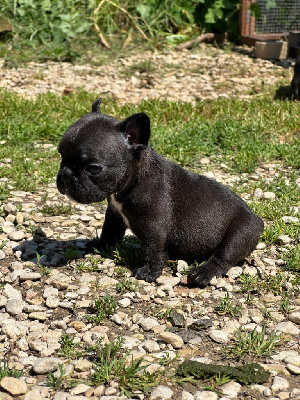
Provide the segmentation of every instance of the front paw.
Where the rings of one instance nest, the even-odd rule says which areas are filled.
[[[201,267],[202,266],[196,266],[191,269],[188,274],[188,284],[194,284],[201,288],[203,288],[207,286],[213,277],[208,273],[206,269]]]
[[[99,252],[105,248],[105,247],[102,242],[101,239],[93,239],[86,243],[85,248],[85,252],[89,254],[90,253],[94,253]]]
[[[135,275],[136,279],[141,280],[143,280],[147,282],[155,282],[157,278],[161,275],[163,269],[159,268],[154,269],[145,264],[144,266],[137,269],[134,275]]]

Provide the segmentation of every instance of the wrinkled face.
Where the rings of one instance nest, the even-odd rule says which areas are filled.
[[[59,191],[80,203],[85,204],[102,201],[110,195],[123,189],[132,172],[132,167],[133,155],[127,143],[118,120],[112,117],[98,113],[93,113],[85,115],[81,118],[70,127],[63,136],[58,148],[62,158],[60,168],[57,177],[57,186]]]

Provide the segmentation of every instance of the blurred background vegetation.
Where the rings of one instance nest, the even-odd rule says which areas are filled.
[[[133,0],[0,0],[0,56],[8,59],[14,50],[18,51],[24,61],[34,53],[36,61],[52,60],[57,61],[76,61],[90,44],[116,49],[131,48],[138,43],[147,46],[172,46],[193,38],[204,32],[222,33],[227,32],[229,40],[234,41],[238,39],[238,20],[239,0],[149,0],[145,1]],[[1,20],[3,28],[1,33]],[[11,25],[11,30],[6,28]]]

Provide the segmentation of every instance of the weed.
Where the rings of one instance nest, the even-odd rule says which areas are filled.
[[[44,265],[43,265],[41,261],[43,257],[45,257],[44,255],[40,256],[37,252],[36,254],[37,262],[37,266],[39,267],[41,275],[48,275],[50,274],[52,269]]]
[[[128,274],[128,269],[125,267],[120,266],[116,266],[114,269],[114,272],[118,277],[123,278],[121,277],[125,278]]]
[[[139,72],[141,74],[149,74],[154,72],[155,70],[156,72],[156,67],[151,60],[145,60],[135,64],[133,64],[129,66],[125,69],[123,70],[123,74],[126,76],[132,76],[135,72]]]
[[[179,271],[177,271],[178,265],[178,261],[174,260],[168,260],[167,266],[168,264],[168,266],[171,270],[174,275]],[[184,272],[186,272],[185,270]]]
[[[67,388],[67,380],[66,371],[60,363],[58,365],[59,375],[52,372],[49,372],[48,376],[48,380],[47,382],[50,387],[55,390],[59,390],[65,388]]]
[[[66,358],[76,358],[80,357],[82,353],[76,350],[76,348],[77,344],[74,342],[74,338],[70,337],[68,334],[64,333],[63,333],[60,340],[61,346],[62,344],[60,352],[61,356],[65,357]]]
[[[283,293],[284,289],[283,285],[287,279],[281,271],[276,272],[276,274],[272,275],[263,274],[261,277],[248,275],[248,274],[241,274],[238,280],[242,285],[241,289],[242,292],[251,293],[258,293],[271,292],[275,295],[279,295]]]
[[[38,228],[37,226],[32,224],[32,223],[29,222],[28,226],[26,227],[26,231],[32,234],[33,235],[37,232]]]
[[[0,364],[0,380],[5,377],[10,377],[19,378],[21,375],[22,377],[22,371],[17,371],[15,368],[9,369],[6,361],[1,361]]]
[[[3,240],[0,244],[0,250],[3,249],[8,241],[8,238],[7,240]]]
[[[138,290],[139,286],[137,282],[133,283],[132,279],[128,278],[125,278],[123,282],[119,282],[116,284],[116,288],[117,292],[121,293],[128,292],[135,292]]]
[[[254,296],[253,296],[249,293],[246,294],[245,303],[249,305],[253,304],[254,300]]]
[[[249,332],[243,332],[239,330],[236,331],[234,339],[235,342],[233,346],[228,346],[225,350],[226,354],[230,356],[234,356],[240,358],[247,354],[253,356],[260,357],[264,357],[272,355],[276,350],[287,338],[281,333],[273,332],[269,335],[266,334],[266,324],[262,328],[261,332],[259,332],[255,329]]]
[[[169,307],[158,310],[160,311],[156,310],[152,305],[151,307],[151,311],[153,315],[154,316],[161,319],[165,319],[170,317],[170,314],[172,310],[173,309]]]
[[[72,206],[69,204],[63,204],[49,205],[45,204],[40,210],[41,213],[45,215],[52,216],[57,216],[65,215],[65,216],[73,214],[72,213]]]
[[[73,260],[79,257],[79,253],[78,249],[74,249],[73,247],[67,247],[63,250],[65,258],[69,261],[72,260]]]
[[[285,314],[287,314],[292,311],[293,311],[293,308],[291,304],[291,294],[288,292],[284,292],[282,295],[282,297],[279,306],[280,310]]]
[[[220,299],[220,304],[214,308],[218,315],[224,315],[228,314],[232,316],[237,316],[239,313],[241,309],[241,306],[235,305],[234,306],[233,301],[230,297],[228,291],[225,296],[225,297]]]
[[[94,385],[104,384],[109,382],[113,379],[118,381],[121,392],[128,395],[134,391],[142,392],[146,393],[150,391],[156,383],[156,379],[152,376],[145,373],[146,366],[141,366],[142,359],[135,361],[129,361],[128,358],[129,353],[122,353],[121,349],[123,344],[123,339],[119,337],[113,343],[104,344],[101,348],[100,343],[98,343],[87,350],[92,353],[94,362],[94,373],[92,377],[92,381]]]
[[[142,250],[140,241],[134,236],[125,237],[116,247],[113,251],[113,256],[117,264],[125,265],[129,265],[134,268],[143,265],[144,261],[144,255]]]
[[[211,391],[216,393],[221,396],[222,396],[222,392],[220,391],[219,386],[223,385],[233,380],[232,379],[232,378],[227,375],[223,373],[219,373],[219,374],[213,376],[208,380],[210,381],[209,384],[202,387],[201,388],[202,390]]]
[[[289,252],[284,255],[283,258],[286,262],[284,269],[300,274],[300,244],[296,244],[294,247],[289,250]]]
[[[109,294],[106,294],[103,298],[96,300],[94,305],[91,310],[94,314],[95,315],[88,315],[86,316],[87,320],[93,323],[97,324],[101,323],[104,319],[109,317],[110,316],[115,312],[116,308],[116,302],[114,297]]]
[[[81,272],[86,272],[97,271],[101,270],[101,267],[99,265],[102,259],[99,255],[91,255],[76,263],[71,265],[76,271]]]

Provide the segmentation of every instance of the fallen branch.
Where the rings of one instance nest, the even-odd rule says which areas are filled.
[[[208,33],[204,33],[206,34],[202,34],[194,39],[180,44],[181,45],[176,46],[176,49],[189,49],[197,45],[202,42],[212,42],[210,41],[222,42],[227,39],[227,35],[226,33],[222,34]]]

